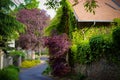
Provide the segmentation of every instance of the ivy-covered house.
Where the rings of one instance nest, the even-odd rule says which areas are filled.
[[[108,25],[112,22],[114,18],[120,18],[120,0],[96,0],[97,2],[98,7],[96,8],[95,9],[95,14],[91,13],[86,11],[84,5],[82,4],[84,4],[86,0],[78,0],[78,3],[77,4],[73,6],[75,16],[77,20],[79,28],[80,27],[86,26],[97,25],[101,25],[99,26],[104,25]],[[75,0],[69,0],[72,5],[75,3],[73,1]]]

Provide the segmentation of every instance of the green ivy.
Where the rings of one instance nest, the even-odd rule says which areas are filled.
[[[50,24],[45,30],[45,33],[46,31],[47,35],[51,35],[52,31],[55,31],[53,30],[57,31],[58,34],[65,33],[69,34],[71,38],[72,35],[71,34],[73,30],[74,30],[76,26],[76,22],[72,7],[68,1],[69,0],[65,0],[63,5],[57,10],[57,14],[56,15],[52,20]]]

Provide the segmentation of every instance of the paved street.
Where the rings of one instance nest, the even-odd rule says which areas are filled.
[[[47,59],[47,57],[43,56],[41,58],[41,64],[32,68],[26,69],[22,69],[19,75],[20,80],[54,80],[46,76],[43,76],[42,73],[47,67],[47,63],[45,62]]]

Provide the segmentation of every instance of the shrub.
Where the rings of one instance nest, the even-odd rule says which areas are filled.
[[[74,43],[71,47],[72,52],[77,53],[77,45],[75,44]]]
[[[84,40],[89,40],[92,36],[99,35],[106,35],[111,34],[113,29],[114,29],[114,26],[108,26],[110,27],[103,26],[99,26],[101,27],[94,26],[96,27],[87,27],[77,30],[79,29],[75,29],[74,33],[73,31],[72,34],[72,41],[75,45],[76,44],[86,41]]]
[[[72,43],[73,43],[71,48],[74,58],[75,62],[84,63],[82,64],[87,63],[94,61],[95,61],[101,58],[101,57],[112,58],[113,54],[115,56],[116,51],[114,47],[114,45],[112,39],[112,33],[113,27],[94,27],[90,28],[86,28],[78,30],[77,30],[74,32],[73,33]],[[82,34],[80,33],[83,31],[86,33]],[[86,39],[81,38],[83,37],[84,34],[84,37]]]
[[[120,41],[119,42],[120,38],[120,19],[114,19],[114,22],[117,23],[113,25],[115,26],[104,27],[106,26],[92,27],[85,27],[78,30],[76,28],[76,31],[72,32],[72,43],[73,43],[71,48],[74,58],[75,61],[81,63],[87,63],[92,62],[98,60],[102,57],[107,59],[107,60],[116,62],[120,61],[120,55],[119,57],[120,51],[120,45],[119,47]],[[90,42],[88,43],[86,43],[86,42],[87,39],[87,42]],[[117,25],[117,29],[116,27]]]
[[[74,55],[75,59],[74,60],[79,63],[84,64],[88,64],[94,61],[98,60],[102,57],[105,57],[110,60],[111,57],[113,57],[113,54],[115,56],[114,52],[115,53],[114,47],[112,42],[111,35],[99,35],[91,37],[89,42],[85,42],[85,41],[81,43],[78,45],[77,44],[77,49],[76,51],[76,47],[72,47],[72,51],[74,51]]]
[[[78,73],[75,78],[74,80],[84,80],[86,78],[85,75],[84,75],[80,73]]]
[[[103,46],[101,47],[103,47],[103,51],[106,56],[112,54],[114,54],[114,47],[112,39],[112,35],[111,34],[109,35],[105,35],[103,36],[104,42]]]
[[[119,21],[120,21],[120,20],[120,19],[117,20],[119,20],[117,23],[117,27],[113,30],[112,36],[113,42],[113,50],[112,48],[113,54],[111,54],[109,59],[114,62],[120,64],[120,24],[119,26],[120,23],[118,24]]]
[[[101,58],[105,58],[110,62],[111,62],[115,63],[120,64],[120,57],[119,53],[120,55],[120,50],[119,45],[116,46],[116,44],[118,44],[117,42],[115,45],[114,39],[113,41],[112,36],[111,34],[109,35],[100,35],[92,37],[90,40],[92,40],[90,44],[91,46],[90,45],[91,50],[91,54],[92,60],[93,61],[99,60]]]
[[[15,51],[11,51],[10,54],[12,56],[20,56],[24,57],[25,55],[26,54],[22,51],[18,50],[13,50]]]
[[[35,66],[39,64],[40,64],[40,60],[25,60],[24,62],[23,60],[21,67],[24,68],[30,68]]]
[[[78,60],[79,63],[84,64],[91,62],[91,53],[90,55],[91,52],[90,47],[88,42],[86,43],[82,43],[78,45],[77,55],[76,60]]]
[[[120,18],[115,18],[114,20],[115,24],[113,25],[117,26],[120,26]]]
[[[52,70],[49,64],[48,63],[48,67],[44,70],[42,74],[45,75],[49,75],[49,72],[50,74]]]
[[[103,36],[99,35],[97,36],[93,36],[95,37],[90,38],[90,43],[89,41],[91,52],[91,56],[92,54],[93,59],[96,59],[94,60],[101,58],[99,57],[103,56],[103,52],[104,48],[103,45],[104,47],[104,41]]]
[[[70,56],[69,60],[70,58],[70,62],[76,62],[77,60],[77,55],[78,45],[74,44],[71,46],[71,55],[68,56]],[[72,61],[71,59],[72,56]]]
[[[120,49],[120,27],[116,27],[118,28],[114,29],[112,34],[113,38],[113,42],[116,48],[116,49]]]
[[[72,32],[72,43],[75,44],[80,44],[82,40],[83,41],[84,40],[83,33],[82,35],[81,31],[76,28],[74,32]]]
[[[16,66],[12,65],[10,65],[7,67],[3,69],[9,68],[7,69],[11,68],[9,69],[14,69],[19,72],[20,70],[20,68]]]
[[[10,68],[5,68],[1,70],[0,71],[0,80],[19,80],[18,77],[18,71],[16,69],[12,68],[8,67]]]
[[[66,60],[66,56],[68,51],[70,47],[70,44],[69,39],[67,35],[68,34],[63,33],[65,34],[57,35],[55,35],[51,37],[49,37],[45,39],[45,46],[49,48],[49,53],[50,57],[49,60],[50,66],[52,70],[53,75],[58,76],[63,76],[67,74],[69,71],[70,73],[70,68]]]

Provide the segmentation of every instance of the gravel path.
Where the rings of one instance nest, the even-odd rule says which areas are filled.
[[[45,62],[47,59],[47,57],[43,56],[41,58],[41,64],[35,67],[27,69],[22,69],[19,75],[19,77],[20,79],[18,80],[54,80],[46,76],[43,76],[42,73],[47,67],[48,66],[46,62]]]

